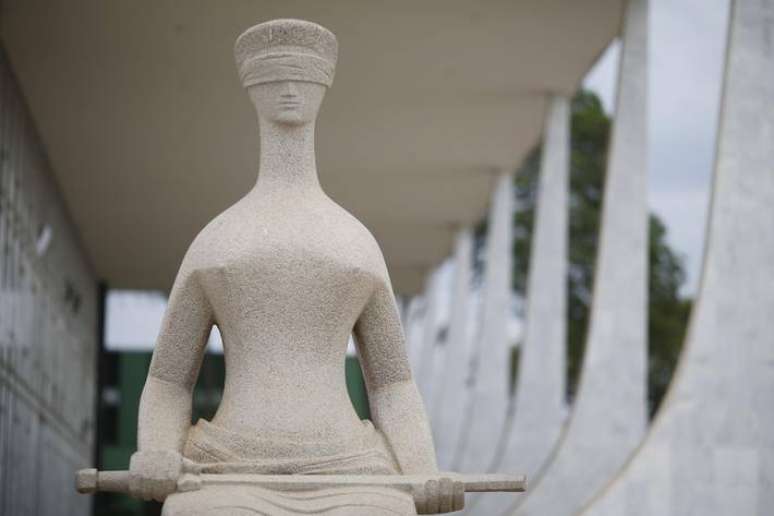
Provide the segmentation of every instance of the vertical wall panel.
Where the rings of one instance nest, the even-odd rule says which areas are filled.
[[[91,464],[95,430],[94,417],[97,289],[95,277],[79,245],[76,232],[70,222],[53,179],[47,158],[5,55],[0,50],[0,515],[79,516],[89,513],[90,498],[76,494],[73,487],[73,471]]]

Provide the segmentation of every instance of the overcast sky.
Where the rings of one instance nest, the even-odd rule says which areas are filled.
[[[685,259],[688,275],[684,293],[693,296],[698,285],[714,154],[729,5],[729,0],[650,0],[649,90],[649,205],[668,226],[668,241]],[[599,93],[608,112],[612,112],[620,45],[614,44],[602,57],[586,78],[585,85]]]

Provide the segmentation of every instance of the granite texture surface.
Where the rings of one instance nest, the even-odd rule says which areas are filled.
[[[332,33],[317,24],[296,20],[276,20],[253,27],[239,37],[234,50],[239,72],[258,117],[260,132],[260,164],[256,187],[201,230],[184,257],[170,295],[140,405],[137,452],[131,458],[129,484],[133,495],[161,500],[175,491],[184,458],[199,463],[246,463],[262,474],[438,474],[429,423],[409,366],[398,310],[382,253],[370,231],[325,194],[318,179],[314,147],[316,118],[336,63],[336,40]],[[217,325],[223,338],[226,361],[226,378],[222,402],[212,420],[191,425],[191,394],[212,325]],[[237,500],[227,488],[215,486],[197,493],[174,493],[164,507],[164,515],[258,511],[277,500],[253,488]],[[284,500],[286,513],[355,514],[366,504],[371,514],[414,514],[401,491],[374,487],[372,496],[342,485],[323,510]],[[353,332],[365,377],[373,423],[360,421],[349,400],[344,379],[344,360],[349,334]],[[454,504],[453,492],[430,485],[422,511],[431,513]]]

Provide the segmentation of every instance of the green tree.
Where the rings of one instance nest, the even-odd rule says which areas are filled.
[[[600,100],[591,92],[581,91],[572,101],[571,138],[568,299],[568,396],[572,397],[577,386],[587,330],[602,204],[608,145],[611,122],[603,110]],[[651,214],[649,224],[649,373],[648,384],[651,410],[655,410],[666,390],[674,369],[684,336],[691,301],[680,299],[679,290],[685,278],[681,260],[666,242],[666,228],[657,216]],[[517,200],[517,211],[514,216],[514,254],[513,287],[517,293],[524,294],[527,280],[540,162],[540,148],[536,147],[527,157],[515,176],[515,193]]]

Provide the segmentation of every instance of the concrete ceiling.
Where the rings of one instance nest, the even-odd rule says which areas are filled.
[[[49,154],[59,183],[97,273],[113,287],[168,289],[185,250],[199,228],[249,190],[257,176],[258,140],[255,114],[237,78],[231,48],[237,35],[255,23],[279,17],[303,18],[322,24],[338,35],[340,50],[336,79],[323,105],[318,125],[317,159],[323,188],[371,229],[382,246],[397,290],[406,294],[419,290],[424,273],[449,253],[455,226],[477,221],[485,214],[494,171],[501,167],[514,168],[539,137],[547,92],[572,93],[591,64],[618,32],[622,0],[513,0],[491,1],[445,0],[338,1],[72,0],[3,0],[0,34]]]

